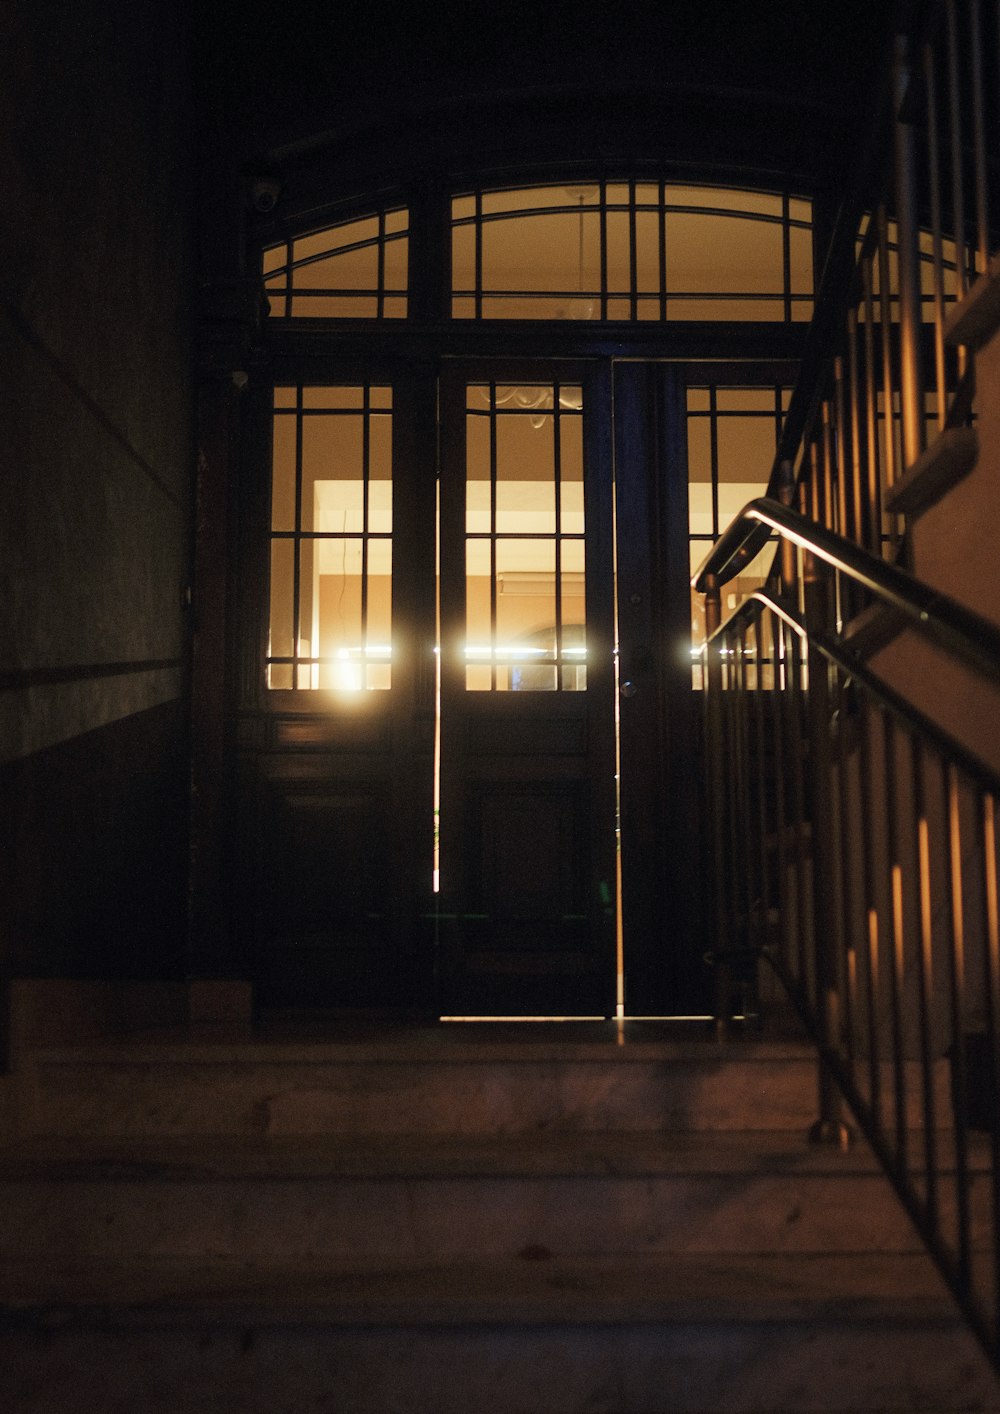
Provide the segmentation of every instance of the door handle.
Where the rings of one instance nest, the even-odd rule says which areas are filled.
[[[622,682],[620,688],[620,696],[625,699],[633,698],[638,692],[638,685],[633,681],[629,679]]]

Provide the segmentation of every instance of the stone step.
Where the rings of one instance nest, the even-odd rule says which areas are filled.
[[[913,1229],[870,1153],[860,1145],[845,1154],[772,1131],[719,1134],[522,1134],[488,1138],[398,1136],[382,1139],[29,1141],[0,1154],[0,1257],[119,1258],[141,1249],[154,1258],[212,1256],[263,1264],[281,1259],[453,1259],[463,1255],[512,1257],[519,1252],[602,1255],[682,1252],[911,1251],[918,1245]]]
[[[95,1409],[128,1409],[136,1414],[218,1414],[299,1414],[304,1410],[391,1414],[704,1414],[941,1414],[1000,1408],[1000,1388],[969,1333],[961,1326],[928,1260],[914,1253],[864,1257],[759,1256],[748,1259],[679,1256],[611,1261],[553,1259],[431,1264],[390,1263],[374,1268],[287,1265],[264,1273],[237,1266],[166,1263],[76,1267],[0,1266],[4,1318],[0,1334],[6,1408],[35,1414],[90,1414]]]
[[[378,1044],[270,1044],[263,1042],[112,1043],[35,1052],[32,1064],[31,1128],[41,1134],[132,1135],[205,1134],[238,1135],[514,1133],[541,1129],[638,1132],[735,1130],[748,1127],[803,1132],[816,1115],[815,1059],[798,1043],[653,1042],[620,1047],[603,1043],[468,1043],[441,1031]]]

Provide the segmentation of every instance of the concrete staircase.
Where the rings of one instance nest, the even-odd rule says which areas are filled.
[[[797,1041],[714,1043],[700,1031],[607,1026],[431,1028],[331,1039],[166,1037],[36,1051],[25,1077],[23,1135],[0,1154],[3,1408],[17,1414],[91,1414],[95,1411],[315,1414],[777,1414],[1000,1410],[1000,1387],[960,1321],[869,1154],[810,1148],[802,1138],[815,1115],[814,1062]]]

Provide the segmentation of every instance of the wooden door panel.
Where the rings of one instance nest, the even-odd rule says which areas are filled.
[[[549,365],[455,368],[444,382],[442,397],[441,554],[442,629],[440,951],[442,1006],[447,1013],[469,1015],[610,1014],[614,1007],[614,764],[609,442],[602,434],[611,404],[598,392],[598,380],[578,369]],[[538,568],[512,573],[515,594],[555,605],[555,622],[546,648],[540,627],[504,642],[500,552],[518,538],[535,547],[550,539],[551,583]],[[540,510],[543,481],[531,481],[532,437],[537,436],[554,471],[547,519]],[[497,667],[467,671],[467,641],[484,645]],[[537,652],[539,666],[508,668],[504,653]],[[495,589],[474,580],[473,565],[493,565]],[[572,566],[571,591],[560,601],[561,565]],[[482,608],[467,611],[466,582]],[[566,445],[580,458],[566,471]],[[520,519],[503,506],[531,506]],[[564,494],[563,477],[575,483]]]
[[[234,913],[253,965],[258,1007],[429,1011],[433,995],[432,867],[434,622],[435,380],[417,369],[405,378],[365,378],[363,370],[330,367],[319,373],[295,370],[259,392],[258,456],[242,498],[241,647],[237,673],[237,837],[234,862]],[[288,568],[276,620],[273,584],[277,549]],[[284,457],[281,487],[272,487],[271,464]],[[391,601],[386,599],[385,570],[391,565]],[[261,589],[272,579],[271,606]]]

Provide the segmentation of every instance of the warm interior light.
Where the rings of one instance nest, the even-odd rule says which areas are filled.
[[[457,1023],[507,1023],[511,1022],[526,1023],[553,1022],[563,1023],[570,1022],[602,1022],[609,1019],[602,1015],[556,1016],[534,1015],[530,1016],[520,1015],[443,1015],[439,1017],[440,1022]]]
[[[362,687],[362,670],[360,664],[351,661],[349,651],[342,647],[336,654],[336,659],[333,669],[334,688],[341,691],[360,691]]]

